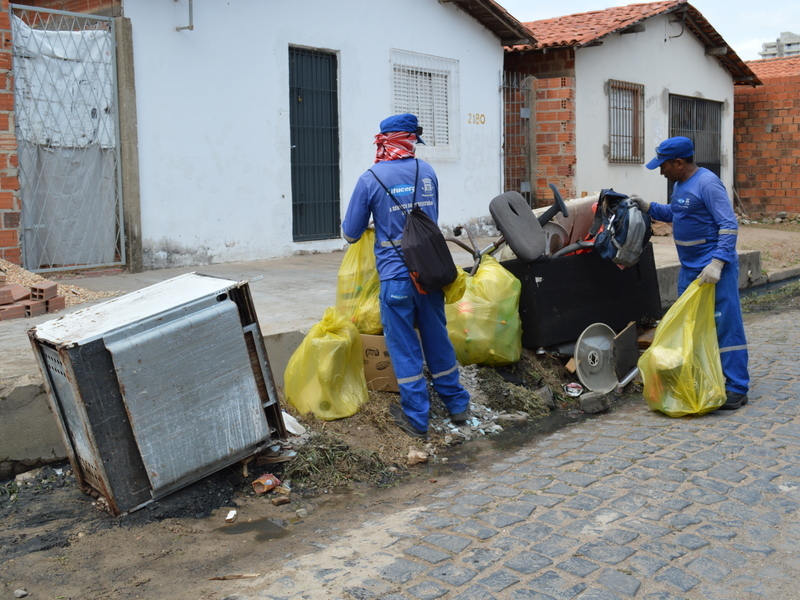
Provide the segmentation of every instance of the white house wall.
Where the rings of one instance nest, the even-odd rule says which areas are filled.
[[[189,24],[188,0],[126,2],[125,13],[132,23],[136,84],[144,268],[152,268],[283,257],[301,251],[327,251],[344,247],[342,239],[297,243],[292,242],[292,201],[290,169],[289,45],[335,52],[338,56],[339,78],[341,194],[343,214],[357,177],[373,164],[375,147],[372,142],[380,121],[392,113],[390,50],[394,48],[459,61],[460,84],[459,103],[460,158],[452,160],[430,160],[439,174],[441,199],[440,224],[449,227],[488,214],[488,201],[502,190],[499,144],[502,118],[499,85],[503,56],[499,40],[469,15],[434,0],[377,0],[264,2],[260,0],[193,0],[193,30],[175,31]],[[424,146],[417,155],[426,158]]]
[[[715,58],[705,55],[705,48],[696,37],[679,24],[669,22],[676,18],[669,15],[646,20],[646,32],[608,36],[601,46],[579,49],[576,53],[576,150],[577,164],[575,183],[577,193],[586,192],[590,194],[603,188],[611,188],[627,194],[636,194],[651,201],[666,202],[667,183],[658,170],[650,171],[642,164],[613,164],[609,162],[609,101],[606,91],[606,82],[611,79],[644,85],[645,103],[645,163],[655,155],[655,146],[669,136],[669,95],[674,94],[722,102],[722,138],[721,179],[731,195],[733,176],[733,85],[731,76]]]

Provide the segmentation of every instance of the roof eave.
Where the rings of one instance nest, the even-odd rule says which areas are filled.
[[[707,55],[717,59],[720,63],[731,75],[735,85],[763,85],[758,77],[726,42],[716,30],[695,7],[687,3],[683,3],[665,12],[680,15],[683,22],[690,30],[705,46]]]
[[[440,4],[452,4],[473,17],[488,30],[498,37],[503,46],[532,45],[536,43],[531,31],[493,0],[438,0]]]

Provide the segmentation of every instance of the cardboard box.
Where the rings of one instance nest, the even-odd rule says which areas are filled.
[[[365,378],[369,389],[382,391],[399,392],[399,388],[383,335],[373,335],[361,334],[362,350],[364,364]]]

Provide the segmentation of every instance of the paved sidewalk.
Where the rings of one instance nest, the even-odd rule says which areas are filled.
[[[517,451],[498,454],[498,463],[479,480],[468,479],[429,496],[422,495],[398,513],[377,516],[349,531],[344,523],[336,529],[318,531],[317,552],[284,562],[280,569],[240,587],[238,598],[342,598],[398,600],[468,599],[551,600],[615,600],[635,597],[650,600],[751,599],[787,600],[800,597],[797,580],[800,575],[800,367],[795,340],[800,339],[800,312],[747,318],[752,384],[751,403],[736,412],[717,411],[701,418],[670,419],[641,405],[623,407],[609,414],[559,431]]]

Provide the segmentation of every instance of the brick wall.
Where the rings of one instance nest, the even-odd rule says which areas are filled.
[[[122,0],[14,0],[13,3],[35,7],[78,13],[98,14],[105,16],[122,16]]]
[[[556,78],[537,79],[534,83],[535,99],[535,132],[534,136],[536,163],[535,195],[538,206],[549,206],[552,202],[552,193],[547,184],[554,183],[565,198],[575,197],[574,179],[576,160],[575,133],[575,77],[554,77]]]
[[[0,257],[16,264],[21,264],[20,238],[20,214],[21,208],[19,194],[18,165],[17,148],[14,129],[14,103],[12,69],[12,57],[9,6],[8,0],[1,0],[0,5]]]
[[[575,134],[575,64],[574,49],[565,49],[545,52],[507,53],[505,59],[505,70],[534,76],[532,112],[532,141],[530,145],[534,172],[532,184],[532,201],[535,206],[548,206],[552,204],[553,195],[547,184],[554,183],[565,198],[575,197],[574,176],[576,161]]]
[[[754,87],[736,86],[735,93],[734,137],[736,150],[735,171],[735,184],[744,207],[750,217],[773,216],[780,212],[800,213],[800,74],[788,77],[761,78],[765,85]]]

